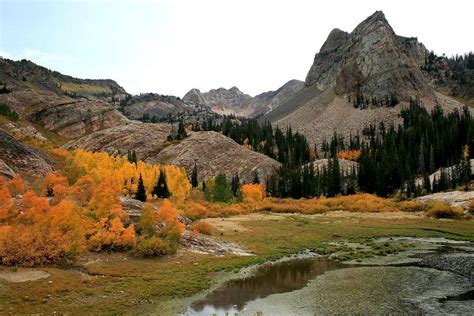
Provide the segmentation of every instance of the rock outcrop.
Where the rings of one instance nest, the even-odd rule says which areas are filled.
[[[15,172],[2,160],[0,158],[0,177],[3,177],[9,179],[14,177],[15,176]]]
[[[115,81],[108,79],[81,79],[61,74],[61,73],[47,69],[28,60],[15,61],[6,59],[0,57],[0,83],[7,83],[7,88],[13,91],[16,91],[28,88],[35,90],[41,90],[51,92],[58,95],[67,95],[73,97],[84,97],[90,99],[96,99],[111,102],[119,102],[127,96],[127,92],[119,85]]]
[[[306,78],[306,86],[315,86],[320,90],[325,90],[333,87],[338,95],[355,95],[360,94],[369,99],[376,98],[381,100],[387,96],[395,95],[398,99],[407,101],[412,97],[422,96],[434,98],[433,94],[419,67],[424,64],[428,51],[416,38],[405,38],[396,35],[381,11],[377,11],[354,29],[350,34],[335,28],[329,35],[319,53],[315,56],[313,64]]]
[[[210,117],[214,116],[215,114],[210,107],[204,104],[181,100],[179,97],[171,96],[166,96],[152,93],[148,93],[130,97],[125,103],[123,107],[123,112],[128,118],[154,122],[165,121],[171,120],[176,121],[183,118],[186,122],[196,122],[205,121]]]
[[[53,171],[49,159],[36,150],[4,132],[0,130],[0,172],[7,176],[11,176],[11,171],[18,172],[27,177],[39,177],[44,176]]]
[[[77,140],[67,143],[64,147],[71,150],[78,149],[82,149],[95,152],[106,152],[112,155],[124,156],[129,151],[135,150],[138,159],[146,161],[150,159],[154,159],[159,152],[164,148],[167,137],[170,133],[170,124],[155,124],[143,123],[135,121],[130,121],[128,123],[96,132],[83,137]]]
[[[125,90],[112,80],[89,80],[73,78],[45,68],[28,61],[24,60],[18,62],[0,58],[0,83],[6,86],[8,93],[0,93],[0,102],[7,105],[23,119],[33,121],[58,134],[67,138],[75,138],[91,132],[117,125],[127,120],[120,112],[115,109],[114,104],[125,98],[126,94]]]
[[[281,104],[289,99],[298,91],[303,87],[304,83],[297,80],[291,80],[277,90],[265,92],[254,97],[242,92],[235,86],[229,89],[220,88],[218,89],[213,89],[208,92],[202,92],[197,89],[190,90],[183,98],[183,100],[199,105],[204,105],[209,107],[216,113],[224,115],[234,115],[244,117],[255,117],[277,108]]]
[[[280,163],[262,154],[250,150],[238,144],[231,139],[219,133],[213,132],[193,132],[186,138],[179,143],[168,146],[161,151],[157,156],[146,160],[152,163],[157,162],[165,164],[169,164],[176,165],[185,169],[190,176],[196,163],[198,170],[198,178],[201,180],[216,176],[219,173],[224,172],[229,180],[238,172],[240,178],[245,182],[251,181],[255,171],[263,183],[276,168],[280,167]]]
[[[32,114],[31,119],[35,122],[39,123],[46,128],[59,134],[67,138],[76,138],[88,133],[118,125],[126,120],[124,116],[109,104],[102,101],[72,100],[67,102],[58,104],[52,104]]]

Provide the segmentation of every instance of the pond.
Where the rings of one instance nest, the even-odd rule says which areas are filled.
[[[221,315],[239,313],[244,307],[246,303],[258,299],[264,298],[272,294],[289,292],[300,289],[306,286],[307,282],[328,271],[350,267],[348,265],[339,263],[324,257],[317,257],[315,258],[310,258],[289,260],[275,263],[267,263],[258,268],[256,272],[252,276],[227,282],[225,285],[211,293],[202,300],[197,301],[190,306],[184,315],[210,315],[214,314]]]
[[[434,239],[393,238],[393,243],[411,242],[416,246],[396,255],[385,256],[367,259],[360,264],[343,264],[325,257],[310,257],[266,263],[260,266],[249,276],[227,282],[201,299],[189,305],[182,315],[257,315],[261,316],[272,315],[359,314],[467,314],[474,315],[473,284],[471,267],[474,263],[474,244]]]

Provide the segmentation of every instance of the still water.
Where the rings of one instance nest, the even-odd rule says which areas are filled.
[[[289,292],[300,289],[306,286],[307,282],[328,271],[350,267],[348,265],[342,264],[329,259],[325,257],[318,257],[316,258],[298,259],[263,265],[259,268],[255,274],[247,278],[230,281],[223,286],[212,292],[202,300],[196,302],[188,308],[184,315],[211,315],[215,314],[220,315],[233,315],[241,311],[247,302],[266,297],[272,294]]]

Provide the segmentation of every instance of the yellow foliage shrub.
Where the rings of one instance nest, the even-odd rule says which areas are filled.
[[[255,202],[262,201],[265,197],[265,190],[262,184],[246,184],[242,185],[241,189],[244,199],[245,202]]]
[[[463,209],[462,208],[454,207],[445,202],[435,201],[433,201],[429,203],[427,213],[428,216],[436,218],[457,218],[461,217],[464,213]]]
[[[203,221],[200,221],[198,222],[192,226],[192,230],[193,234],[197,234],[198,233],[208,235],[213,235],[214,233],[214,228],[212,225],[208,223]]]
[[[425,210],[425,206],[421,203],[420,203],[413,201],[403,201],[399,203],[400,210],[406,212],[418,212],[423,211]]]

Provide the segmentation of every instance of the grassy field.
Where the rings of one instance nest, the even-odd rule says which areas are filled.
[[[49,278],[20,283],[10,283],[0,279],[0,314],[13,313],[39,313],[50,314],[54,312],[73,314],[141,314],[159,311],[165,308],[178,311],[180,298],[188,297],[210,287],[221,271],[235,272],[242,267],[282,257],[306,249],[328,252],[323,242],[333,240],[387,236],[401,236],[446,237],[455,239],[474,240],[474,221],[462,220],[440,220],[410,216],[386,216],[373,214],[364,216],[343,216],[299,215],[258,213],[222,219],[208,219],[216,228],[218,237],[236,242],[257,255],[249,257],[219,256],[192,253],[181,249],[176,255],[157,259],[133,259],[125,253],[97,254],[89,254],[81,258],[74,266],[37,268],[52,274]],[[1,270],[13,270],[16,268],[4,268]],[[15,271],[23,271],[20,267]]]

